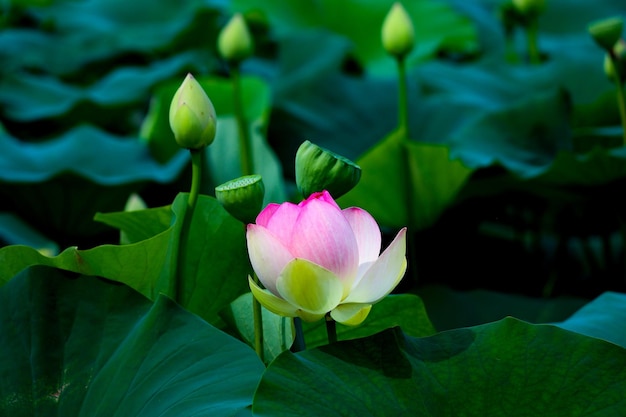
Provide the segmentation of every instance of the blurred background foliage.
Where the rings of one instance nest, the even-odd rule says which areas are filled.
[[[607,290],[626,292],[626,209],[622,196],[626,178],[626,150],[622,145],[614,88],[602,72],[603,55],[586,32],[588,22],[626,12],[622,0],[551,0],[539,21],[540,65],[528,64],[522,30],[506,34],[498,14],[503,0],[417,0],[404,2],[416,28],[416,48],[408,58],[411,158],[418,168],[410,180],[396,170],[403,155],[393,144],[397,117],[397,82],[394,64],[380,46],[380,27],[391,0],[256,1],[252,0],[139,0],[132,2],[117,0],[3,0],[0,9],[0,244],[28,244],[51,255],[68,246],[89,247],[118,240],[118,232],[92,220],[96,213],[123,210],[130,195],[137,192],[150,208],[170,204],[179,191],[188,189],[188,158],[175,147],[166,117],[171,96],[187,72],[193,72],[212,99],[219,117],[216,143],[210,147],[203,192],[211,195],[215,186],[241,174],[228,66],[216,54],[216,35],[234,12],[242,12],[255,37],[256,55],[242,64],[245,109],[253,138],[255,166],[268,186],[267,202],[295,199],[293,159],[298,146],[306,139],[356,161],[364,168],[362,184],[339,201],[344,205],[358,205],[370,210],[390,237],[400,225],[410,224],[412,261],[400,292],[418,292],[438,329],[480,323],[509,314],[532,321],[562,321],[586,301]]]

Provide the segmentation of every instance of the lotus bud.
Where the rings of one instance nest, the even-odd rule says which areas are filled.
[[[246,224],[253,223],[260,212],[262,208],[265,190],[264,184],[260,175],[248,175],[232,180],[218,186],[215,190],[216,198],[220,203],[232,216]]]
[[[388,53],[398,58],[403,58],[413,49],[415,40],[414,28],[410,18],[403,6],[399,2],[395,2],[383,22],[382,31],[382,42],[383,46]]]
[[[588,27],[588,31],[596,43],[602,48],[607,51],[611,51],[621,36],[623,30],[624,22],[622,18],[618,16],[616,16],[591,23]]]
[[[361,173],[361,168],[350,160],[314,144],[309,141],[305,141],[299,148],[296,154],[295,163],[295,171],[296,183],[299,190],[305,198],[316,192],[327,190],[335,199],[346,193],[356,185],[360,179]]]
[[[529,17],[534,17],[538,16],[544,12],[546,5],[546,0],[512,0],[513,4],[518,11],[523,15]]]
[[[241,14],[235,14],[228,23],[221,31],[218,38],[218,49],[220,54],[226,61],[234,63],[239,63],[252,55],[254,50],[253,40],[245,21]]]
[[[214,107],[211,101],[200,85],[190,73],[183,82],[176,92],[171,102],[169,114],[169,122],[177,143],[180,147],[196,150],[203,148],[211,144],[215,138],[216,130],[216,115]]]
[[[619,73],[619,80],[622,82],[626,81],[626,42],[620,39],[615,45],[613,49],[613,53],[615,58],[615,62],[617,65],[617,70]],[[609,54],[607,52],[604,59],[604,71],[609,80],[613,82],[617,82],[618,78],[616,76],[616,68]]]

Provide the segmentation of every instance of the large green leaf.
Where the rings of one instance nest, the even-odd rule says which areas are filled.
[[[0,283],[6,282],[26,267],[34,265],[45,265],[89,275],[100,276],[126,284],[154,301],[160,293],[173,296],[175,286],[170,276],[171,260],[171,251],[175,250],[174,244],[181,227],[180,217],[187,204],[187,194],[180,194],[172,205],[172,225],[161,233],[136,243],[125,245],[104,245],[84,250],[72,246],[54,257],[48,257],[32,248],[24,246],[10,246],[0,249]],[[242,224],[231,217],[213,197],[200,196],[191,223],[188,250],[180,260],[185,266],[181,279],[179,299],[184,307],[213,323],[220,322],[216,314],[247,290],[247,276],[250,270],[246,251]],[[143,220],[152,221],[152,217],[148,216]],[[128,216],[137,216],[135,212]],[[111,224],[117,223],[110,219]]]
[[[201,415],[231,416],[244,411],[251,403],[253,393],[264,368],[252,350],[186,311],[164,296],[159,296],[154,304],[127,287],[92,277],[76,277],[51,268],[36,267],[27,270],[0,289],[0,345],[3,355],[0,364],[0,414],[13,417],[40,415],[87,416],[184,416]]]
[[[338,340],[348,340],[361,338],[372,335],[386,329],[399,326],[410,336],[420,337],[429,336],[435,333],[435,329],[432,325],[420,298],[410,294],[400,294],[388,296],[373,306],[371,311],[365,321],[358,326],[348,326],[337,323],[336,328]],[[303,323],[307,349],[327,344],[327,331],[323,320],[312,323]]]
[[[207,157],[207,169],[213,187],[242,175],[237,123],[234,114],[233,91],[232,82],[228,79],[212,77],[198,77],[197,79],[213,103],[217,114],[217,129],[215,141],[206,149]],[[265,133],[271,105],[270,87],[262,80],[256,77],[241,77],[242,102],[250,133],[255,172],[262,175],[266,190],[265,202],[281,202],[285,200],[285,193],[281,166],[273,151],[269,146],[265,138]],[[166,84],[154,95],[149,112],[142,127],[142,136],[148,143],[157,160],[167,161],[180,150],[176,144],[169,125],[169,107],[172,97],[181,83],[177,81]]]
[[[155,208],[131,211],[104,213],[97,213],[94,220],[104,223],[121,231],[124,233],[128,243],[135,243],[146,240],[163,232],[170,227],[173,213],[170,206],[164,206]]]
[[[346,36],[354,45],[356,57],[371,71],[379,73],[394,71],[394,63],[388,57],[381,44],[380,33],[383,21],[393,2],[388,0],[374,2],[361,0],[353,0],[338,2],[331,0],[322,1],[304,0],[286,7],[281,1],[233,0],[230,9],[237,11],[259,10],[267,14],[269,20],[279,37],[287,37],[292,35],[294,31],[312,28],[321,28]],[[405,7],[411,18],[415,27],[416,39],[416,49],[414,56],[422,58],[431,55],[440,50],[459,53],[475,53],[478,47],[476,31],[470,21],[443,2],[427,0],[405,2]]]
[[[285,352],[272,363],[263,377],[254,398],[253,413],[259,416],[382,416],[397,415],[444,416],[574,416],[617,416],[626,413],[626,400],[623,395],[626,388],[623,370],[626,365],[626,351],[616,345],[547,325],[532,325],[509,318],[492,324],[444,332],[427,338],[414,338],[406,336],[398,330],[388,330],[368,338],[343,342],[296,354]]]
[[[358,185],[339,200],[342,206],[357,206],[366,209],[382,224],[392,227],[407,226],[418,229],[431,226],[452,202],[472,171],[456,160],[450,160],[448,147],[444,145],[435,145],[403,140],[402,134],[396,130],[356,161],[362,169],[362,176]]]

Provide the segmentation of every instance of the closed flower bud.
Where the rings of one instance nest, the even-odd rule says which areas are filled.
[[[200,85],[191,74],[188,74],[184,81],[176,92],[171,102],[169,114],[169,122],[177,143],[180,147],[191,149],[200,149],[211,144],[215,138],[216,128],[216,115],[214,107],[209,98]]]
[[[512,0],[513,4],[518,11],[525,16],[529,17],[534,16],[539,16],[545,10],[546,4],[546,0]]]
[[[414,28],[410,18],[403,6],[397,1],[389,11],[383,23],[382,30],[382,42],[383,46],[388,53],[398,58],[403,58],[413,49],[415,40]]]
[[[215,190],[216,198],[220,203],[232,216],[246,224],[254,222],[262,207],[265,190],[261,175],[248,175],[232,180],[218,186]]]
[[[228,23],[221,31],[218,38],[218,49],[221,56],[226,60],[230,62],[236,63],[240,62],[249,57],[253,54],[254,48],[253,40],[245,21],[241,14],[235,14]]]
[[[623,84],[626,79],[626,42],[623,40],[619,40],[615,45],[613,49],[614,54],[617,66],[617,69],[614,65],[608,53],[605,55],[604,62],[604,71],[609,80],[613,82],[617,82],[618,78],[616,76],[616,68],[619,73],[619,78]]]
[[[299,190],[305,198],[314,193],[327,190],[335,199],[346,193],[356,185],[360,179],[361,173],[361,168],[350,160],[318,146],[306,140],[299,148],[296,154],[295,163],[295,171],[296,183]]]
[[[607,51],[611,51],[621,36],[624,24],[622,17],[613,17],[591,23],[588,27],[588,31],[596,43],[602,48]]]

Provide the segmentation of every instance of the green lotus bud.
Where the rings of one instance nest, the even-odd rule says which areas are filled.
[[[413,25],[409,16],[403,6],[399,2],[395,2],[383,22],[382,31],[382,42],[383,46],[388,53],[398,58],[402,58],[406,55],[413,49],[415,38]]]
[[[299,148],[296,154],[295,163],[295,171],[296,183],[299,190],[305,198],[316,192],[326,190],[336,199],[350,190],[357,184],[360,179],[361,173],[361,168],[350,160],[314,144],[309,141],[305,141]]]
[[[218,49],[221,56],[228,61],[236,63],[240,62],[249,57],[253,54],[254,50],[253,40],[245,21],[241,14],[235,14],[228,23],[221,31],[218,38]]]
[[[215,190],[216,198],[222,205],[232,216],[246,224],[253,223],[260,212],[262,208],[265,190],[261,175],[248,175],[232,180],[218,186]]]
[[[609,54],[605,54],[604,63],[604,71],[609,80],[613,82],[617,82],[618,80],[616,76],[616,69],[619,73],[619,79],[623,83],[626,79],[626,42],[621,39],[614,45],[613,52],[617,66],[616,68]]]
[[[513,4],[518,11],[525,16],[529,17],[532,16],[538,16],[544,12],[546,5],[546,0],[512,0]]]
[[[596,43],[602,48],[607,51],[611,51],[614,46],[621,36],[623,30],[624,22],[622,18],[618,16],[616,16],[591,23],[588,27],[588,31]]]
[[[177,143],[180,147],[191,149],[200,149],[211,144],[215,138],[216,128],[216,115],[215,110],[211,101],[200,85],[190,73],[183,82],[176,92],[171,102],[169,114],[169,122]]]

